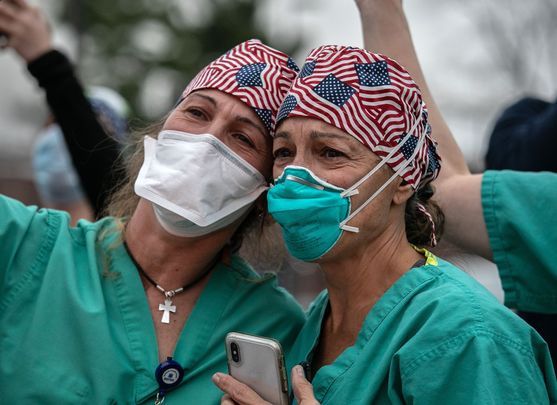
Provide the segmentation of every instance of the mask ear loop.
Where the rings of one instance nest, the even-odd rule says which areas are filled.
[[[382,160],[382,161],[369,172],[359,180],[353,185],[341,193],[340,196],[343,198],[348,197],[359,194],[358,187],[366,181],[377,172],[380,168],[384,166],[391,157],[400,150],[412,135],[417,128],[421,121],[424,105],[422,102],[418,118],[413,126],[398,145],[393,148]]]
[[[358,187],[362,184],[377,172],[381,168],[385,165],[388,160],[400,149],[409,138],[412,134],[410,131],[396,147],[392,149],[390,153],[383,158],[382,161],[369,172],[349,188],[342,192],[340,195],[343,198],[348,197],[359,194]]]
[[[358,233],[360,228],[346,225],[349,221],[353,218],[362,210],[394,180],[397,177],[412,163],[414,159],[421,147],[425,141],[426,137],[425,131],[424,131],[415,148],[412,154],[408,160],[405,165],[400,168],[375,192],[361,205],[344,220],[340,224],[340,229],[351,232]],[[399,147],[403,142],[396,146]],[[405,139],[409,136],[407,135]],[[382,161],[380,165],[383,163]]]

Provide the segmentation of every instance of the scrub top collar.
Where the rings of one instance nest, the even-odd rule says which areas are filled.
[[[155,370],[159,363],[158,354],[158,347],[152,317],[140,276],[121,242],[113,251],[111,267],[111,271],[116,273],[114,279],[114,287],[128,336],[128,340],[132,351],[137,375],[135,391],[137,404],[155,395],[158,389],[158,385],[155,379]],[[238,281],[233,270],[219,262],[211,272],[210,278],[197,301],[178,339],[173,357],[184,369],[185,375],[181,384],[187,384],[188,378],[193,376],[196,364],[203,358],[207,350],[207,342],[216,328]]]
[[[393,284],[377,302],[368,313],[361,328],[354,345],[347,348],[337,357],[333,363],[321,367],[313,377],[312,382],[316,399],[321,402],[336,380],[346,372],[358,358],[359,354],[372,337],[375,331],[389,314],[412,293],[440,275],[442,271],[438,266],[438,258],[426,249],[414,247],[415,250],[424,255],[425,259],[425,265],[418,267],[413,267]],[[316,349],[319,342],[320,333],[322,329],[324,317],[330,305],[327,291],[325,290],[317,297],[309,311],[306,325],[301,332],[299,338],[313,343],[302,353],[302,358],[291,359],[297,363],[304,360],[311,364]],[[290,368],[296,365],[292,364]]]

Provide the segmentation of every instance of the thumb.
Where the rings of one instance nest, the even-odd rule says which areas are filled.
[[[299,364],[292,369],[291,377],[294,394],[297,400],[300,405],[319,405],[319,402],[315,398],[312,384],[305,378],[303,369]]]

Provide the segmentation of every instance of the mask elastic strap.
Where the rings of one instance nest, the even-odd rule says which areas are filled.
[[[390,158],[400,149],[409,138],[413,134],[408,133],[403,139],[396,147],[392,149],[390,153],[384,157],[380,163],[348,189],[341,193],[341,197],[347,197],[359,194],[358,187],[362,184],[377,172],[381,168],[385,165]]]
[[[353,218],[361,211],[397,177],[412,163],[415,157],[426,139],[425,130],[418,142],[410,158],[405,165],[400,168],[375,192],[359,207],[353,212],[344,220],[340,224],[340,229],[345,231],[357,233],[359,232],[359,228],[346,225]]]
[[[366,181],[377,172],[380,168],[384,166],[391,157],[400,150],[408,140],[420,123],[423,111],[423,104],[422,102],[418,118],[410,130],[398,145],[393,148],[389,153],[389,154],[384,157],[380,163],[364,176],[353,185],[341,193],[340,196],[343,198],[348,197],[359,194],[358,187]]]

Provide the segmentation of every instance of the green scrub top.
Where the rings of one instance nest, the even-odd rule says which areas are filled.
[[[114,219],[108,218],[95,223],[81,221],[76,228],[68,228],[68,214],[56,211],[27,207],[15,200],[0,195],[0,395],[2,403],[39,404],[125,404],[153,402],[157,388],[154,373],[159,361],[153,322],[139,274],[115,232]],[[236,331],[272,337],[280,341],[285,351],[289,350],[304,321],[303,311],[287,292],[278,287],[274,276],[259,276],[236,256],[229,266],[218,263],[197,302],[177,343],[174,358],[185,368],[185,377],[181,385],[166,396],[165,404],[218,404],[223,393],[211,382],[212,373],[227,372],[224,338],[227,332]]]
[[[426,251],[427,261],[424,266],[411,269],[389,288],[369,312],[353,346],[344,350],[334,362],[319,369],[312,381],[316,399],[323,404],[470,404],[554,404],[557,400],[557,383],[547,345],[539,335],[522,320],[502,305],[482,286],[462,271]],[[290,367],[301,361],[311,362],[319,337],[323,318],[328,306],[328,296],[325,290],[313,303],[308,313],[308,318],[294,345]]]
[[[505,295],[505,305],[519,310],[546,313],[557,313],[557,174],[545,172],[533,173],[510,171],[488,171],[483,174],[482,187],[482,206],[494,260],[498,267]]]

